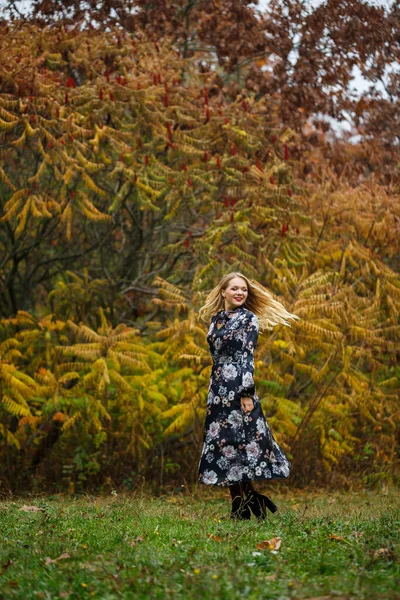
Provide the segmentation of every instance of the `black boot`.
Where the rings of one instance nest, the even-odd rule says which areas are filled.
[[[256,492],[251,482],[247,482],[249,483],[244,484],[244,492],[249,506],[251,510],[258,520],[264,520],[266,517],[266,511],[267,507],[273,514],[279,509],[272,501],[269,497]]]
[[[249,520],[251,517],[251,513],[249,507],[248,507],[246,498],[244,494],[243,488],[241,484],[235,484],[228,487],[230,491],[232,500],[232,508],[230,518],[234,519],[245,520]]]

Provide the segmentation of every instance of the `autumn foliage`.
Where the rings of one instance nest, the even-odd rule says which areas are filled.
[[[205,341],[206,325],[197,320],[197,310],[219,277],[229,270],[240,270],[264,284],[300,319],[291,329],[280,327],[260,337],[256,358],[257,382],[264,411],[277,439],[294,464],[290,481],[347,485],[353,476],[367,484],[398,477],[398,381],[400,282],[398,261],[400,208],[396,176],[386,177],[388,146],[328,143],[321,128],[299,130],[282,116],[282,96],[240,87],[233,95],[227,65],[217,59],[213,69],[203,69],[204,50],[182,49],[172,37],[153,41],[142,24],[132,32],[115,27],[108,31],[59,27],[40,29],[34,24],[2,27],[0,78],[0,311],[0,429],[3,484],[12,490],[43,484],[66,490],[125,485],[129,490],[145,478],[158,490],[168,483],[195,482],[211,362]],[[359,170],[368,155],[378,172]]]

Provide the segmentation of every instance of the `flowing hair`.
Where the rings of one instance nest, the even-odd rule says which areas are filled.
[[[275,326],[279,324],[290,326],[289,320],[300,319],[297,315],[288,312],[280,302],[274,299],[271,293],[259,283],[248,278],[240,272],[231,272],[222,277],[220,281],[207,296],[205,303],[197,312],[200,320],[208,322],[214,314],[225,308],[224,299],[221,292],[227,288],[230,281],[235,277],[240,277],[246,282],[248,290],[248,295],[244,304],[246,308],[254,313],[259,318],[259,329],[262,330],[266,329],[271,330]]]

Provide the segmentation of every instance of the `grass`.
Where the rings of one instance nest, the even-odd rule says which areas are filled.
[[[57,496],[0,502],[0,599],[8,599],[131,599],[197,598],[214,599],[292,599],[296,598],[344,600],[348,598],[389,600],[400,598],[400,573],[399,530],[400,499],[397,491],[321,494],[304,492],[292,498],[271,494],[280,509],[261,524],[256,521],[238,522],[223,518],[230,511],[227,491],[199,490],[197,497],[178,495],[150,498],[143,495],[127,496],[65,498]],[[281,537],[281,547],[274,551],[267,547],[260,549],[255,545],[275,537]],[[41,509],[34,512],[22,510],[24,504]]]

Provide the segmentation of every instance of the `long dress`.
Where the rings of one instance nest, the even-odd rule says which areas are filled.
[[[266,421],[254,383],[254,352],[257,342],[259,329],[257,316],[242,305],[229,317],[224,309],[212,317],[207,339],[213,362],[208,392],[202,452],[198,467],[198,481],[204,484],[222,486],[228,486],[240,481],[285,478],[289,476],[291,464],[276,442]],[[254,409],[245,414],[241,408],[241,397],[252,397]],[[217,323],[222,323],[221,327],[217,329]]]

